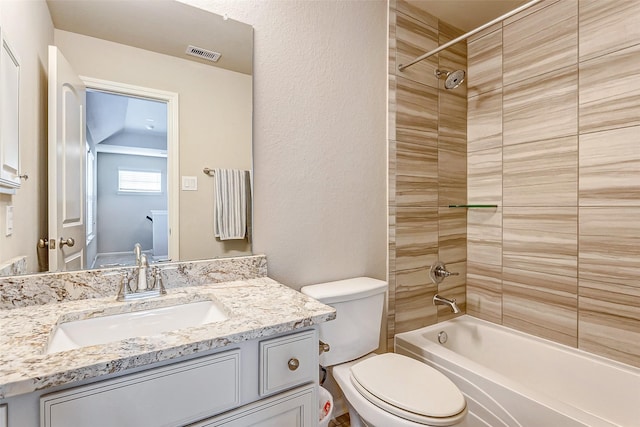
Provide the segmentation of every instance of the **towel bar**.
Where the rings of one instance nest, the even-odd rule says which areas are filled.
[[[203,170],[204,173],[210,176],[214,176],[214,170],[207,167],[206,166]]]

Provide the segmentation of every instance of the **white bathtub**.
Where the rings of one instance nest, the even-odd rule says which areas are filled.
[[[610,426],[640,427],[640,369],[542,339],[465,315],[443,323],[396,335],[395,340],[396,352],[422,361],[441,371],[451,378],[466,396],[470,413],[468,421],[469,426],[539,427]],[[439,344],[438,335],[443,330],[449,338],[445,344]]]

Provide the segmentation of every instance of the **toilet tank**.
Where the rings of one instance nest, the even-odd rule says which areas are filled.
[[[372,352],[378,348],[385,295],[388,286],[386,282],[366,277],[348,279],[302,287],[301,292],[315,299],[336,309],[336,319],[319,325],[319,332],[320,340],[330,345],[330,351],[320,355],[320,365],[325,366],[331,366],[353,360]]]

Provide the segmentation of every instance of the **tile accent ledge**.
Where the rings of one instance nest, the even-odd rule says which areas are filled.
[[[124,277],[132,277],[136,268],[132,266],[102,269],[26,275],[20,276],[0,277],[0,310],[93,298],[116,296],[118,288]],[[167,289],[267,277],[267,260],[265,255],[250,256],[169,263],[159,265],[162,270],[164,284]]]

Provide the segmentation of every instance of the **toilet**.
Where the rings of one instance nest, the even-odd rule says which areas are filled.
[[[453,382],[440,372],[414,359],[393,353],[377,354],[371,353],[378,348],[380,329],[387,283],[376,279],[361,277],[307,286],[300,289],[303,293],[337,309],[337,319],[319,325],[320,340],[330,345],[330,350],[320,355],[320,364],[325,367],[332,367],[333,376],[348,401],[351,427],[414,427],[437,426],[462,426],[468,411],[464,396]]]

